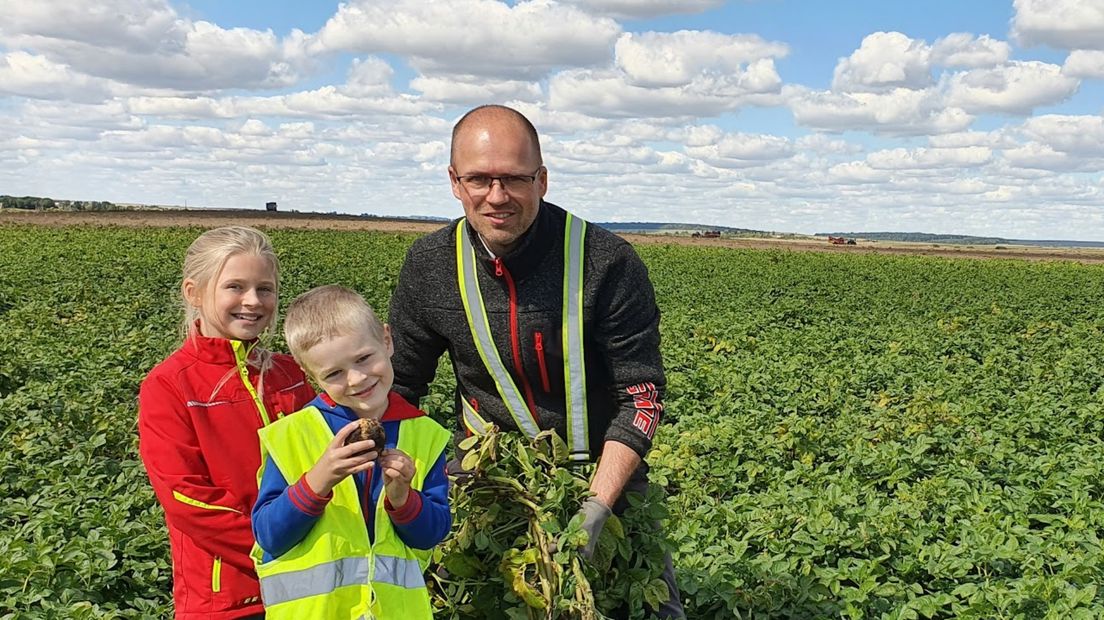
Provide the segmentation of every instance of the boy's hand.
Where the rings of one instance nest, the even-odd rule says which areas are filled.
[[[410,484],[415,472],[415,466],[413,460],[402,451],[395,449],[388,449],[383,452],[379,460],[379,465],[383,474],[386,495],[392,507],[396,509],[400,508],[406,503],[410,488]]]
[[[373,440],[367,440],[344,445],[345,440],[358,426],[359,422],[353,421],[340,429],[317,462],[304,476],[308,485],[317,495],[328,496],[334,487],[349,475],[365,471],[371,468],[378,455]]]

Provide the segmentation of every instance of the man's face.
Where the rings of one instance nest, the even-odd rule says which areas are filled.
[[[453,147],[453,160],[449,170],[453,194],[461,201],[467,220],[497,256],[510,251],[535,220],[541,199],[547,191],[547,172],[540,163],[538,153],[525,129],[513,119],[492,118],[471,119],[456,138]],[[495,180],[482,190],[461,179],[471,177],[513,177],[534,176],[533,182],[505,181]]]

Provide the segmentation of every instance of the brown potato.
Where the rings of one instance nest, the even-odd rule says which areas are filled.
[[[382,425],[378,420],[366,418],[360,418],[358,427],[346,437],[345,445],[370,439],[375,442],[375,450],[380,453],[384,448],[386,440],[386,434]]]

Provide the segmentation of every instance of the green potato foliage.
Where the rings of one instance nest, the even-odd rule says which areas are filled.
[[[656,288],[668,381],[664,417],[649,457],[652,484],[666,492],[651,518],[664,519],[688,618],[1072,619],[1104,617],[1104,307],[1104,266],[1056,262],[984,261],[646,245],[638,248]],[[201,230],[0,225],[0,618],[163,618],[171,616],[171,569],[164,521],[137,455],[136,394],[143,376],[177,346],[179,270],[184,250]],[[585,492],[585,472],[547,482],[513,473],[499,491],[535,504],[540,515],[519,501],[491,502],[488,496],[455,497],[455,529],[430,576],[442,617],[466,617],[460,606],[474,604],[487,617],[527,618],[531,615],[605,613],[621,601],[638,610],[659,591],[641,574],[578,563],[571,518]],[[282,264],[281,305],[314,285],[339,283],[354,287],[384,314],[411,236],[360,232],[272,230]],[[486,471],[523,472],[517,452],[545,477],[547,445],[529,446],[505,437]],[[421,407],[449,428],[454,427],[454,381],[446,358]],[[564,545],[545,562],[545,541]],[[596,611],[584,607],[586,582]],[[475,597],[477,591],[503,593],[496,599]]]
[[[456,479],[449,492],[455,519],[454,534],[435,550],[431,584],[437,617],[502,619],[515,618],[555,620],[574,618],[596,620],[609,617],[644,618],[645,605],[655,608],[669,597],[662,575],[666,545],[659,524],[667,516],[660,489],[653,487],[644,495],[630,495],[630,506],[621,517],[611,516],[604,527],[593,557],[589,561],[579,553],[589,537],[581,528],[580,504],[590,495],[588,482],[595,466],[570,464],[566,443],[552,431],[544,431],[531,441],[518,433],[502,433],[491,426],[485,434],[467,438],[457,447],[465,453],[461,464],[468,474]]]

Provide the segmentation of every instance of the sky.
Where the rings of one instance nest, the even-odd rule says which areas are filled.
[[[783,232],[906,231],[1046,239],[1104,240],[1104,1],[1100,0],[733,0],[352,0],[345,2],[106,0],[95,2],[0,0],[0,194],[196,207],[257,208],[276,200],[282,210],[454,218],[462,214],[447,181],[450,128],[467,109],[486,103],[508,104],[525,114],[539,130],[549,178],[547,199],[591,221],[689,222]]]

